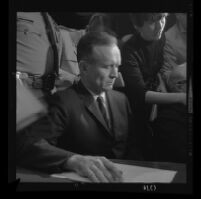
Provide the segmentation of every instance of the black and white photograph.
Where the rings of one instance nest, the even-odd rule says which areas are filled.
[[[8,183],[15,184],[16,191],[74,191],[79,190],[148,193],[171,193],[192,194],[192,187],[193,131],[192,127],[193,117],[193,57],[192,42],[193,11],[190,3],[185,8],[171,11],[170,9],[152,10],[142,9],[135,11],[130,10],[126,12],[116,11],[63,11],[20,9],[11,8],[9,29],[9,56],[13,58],[9,63],[10,76],[9,103],[9,111],[10,117],[14,117],[9,126],[9,137],[13,141],[8,143],[8,147],[12,155],[8,155]],[[9,178],[10,173],[15,173],[15,178]]]

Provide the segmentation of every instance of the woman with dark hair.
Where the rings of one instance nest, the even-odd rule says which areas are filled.
[[[145,159],[152,159],[154,158],[152,142],[153,136],[153,132],[151,127],[149,123],[150,120],[153,120],[154,111],[156,111],[156,104],[168,104],[177,103],[186,104],[186,93],[167,93],[157,92],[163,87],[159,88],[161,77],[160,79],[158,73],[161,68],[163,64],[163,49],[165,42],[165,38],[163,33],[166,22],[167,13],[133,13],[129,15],[135,30],[132,36],[124,45],[122,49],[122,65],[120,68],[120,72],[122,73],[125,84],[125,92],[128,97],[136,119],[140,129],[139,140],[141,140],[140,146],[144,152]]]

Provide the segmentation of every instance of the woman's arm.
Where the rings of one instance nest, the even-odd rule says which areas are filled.
[[[181,103],[185,105],[186,105],[187,100],[186,95],[186,93],[164,93],[152,91],[147,91],[145,94],[145,103],[158,104],[168,104],[177,103]]]

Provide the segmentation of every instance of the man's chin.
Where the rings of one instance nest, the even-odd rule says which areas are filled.
[[[106,91],[114,89],[113,88],[113,84],[111,85],[109,85],[103,88],[105,92]]]

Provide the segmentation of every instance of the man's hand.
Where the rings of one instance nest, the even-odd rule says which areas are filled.
[[[73,156],[69,158],[66,165],[67,165],[67,168],[75,171],[81,176],[89,178],[92,182],[105,182],[103,183],[112,182],[122,182],[122,171],[121,171],[118,169],[116,167],[113,162],[104,157],[94,156],[74,155]]]

